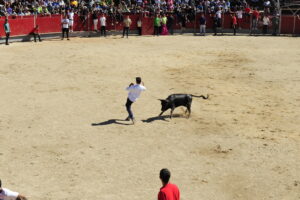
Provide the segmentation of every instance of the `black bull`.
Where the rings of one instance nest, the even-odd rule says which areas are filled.
[[[202,96],[204,95],[198,96],[190,94],[173,94],[169,96],[168,95],[167,99],[159,99],[161,102],[162,107],[161,110],[162,112],[158,115],[161,116],[166,110],[171,109],[170,118],[172,118],[172,114],[175,108],[179,106],[184,106],[187,108],[186,112],[189,112],[188,117],[190,116],[191,112],[192,97],[202,98],[204,99],[208,99],[209,95],[206,96],[208,97]]]

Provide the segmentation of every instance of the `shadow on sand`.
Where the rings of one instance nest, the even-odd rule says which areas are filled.
[[[109,119],[109,120],[98,123],[92,123],[91,126],[101,126],[114,124],[123,125],[131,125],[133,124],[129,121],[120,119]],[[128,123],[123,123],[126,122]]]
[[[154,121],[161,120],[161,121],[165,121],[169,122],[170,119],[170,115],[162,115],[164,116],[160,116],[152,117],[141,121],[145,123],[150,123]],[[179,114],[173,114],[173,116],[171,117],[176,118],[184,118],[184,116]],[[167,120],[168,118],[169,120]]]

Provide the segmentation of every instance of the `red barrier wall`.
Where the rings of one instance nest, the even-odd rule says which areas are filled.
[[[32,30],[34,26],[34,16],[28,16],[26,17],[21,17],[9,18],[9,22],[12,36],[17,35],[25,35],[29,34]],[[0,20],[0,27],[1,31],[0,32],[0,36],[2,37],[5,35],[4,30],[4,22],[5,18],[3,16]]]
[[[283,18],[282,16],[281,27],[281,33],[285,34],[289,34],[294,32],[296,34],[300,34],[300,20],[295,16],[284,16]],[[294,27],[294,19],[295,21],[295,30]]]
[[[53,33],[60,32],[61,30],[61,15],[52,15],[50,16],[40,16],[36,18],[36,25],[39,25],[39,32],[42,33]]]
[[[40,29],[40,33],[57,33],[61,31],[61,15],[52,15],[50,16],[37,16],[9,17],[9,21],[11,29],[11,36],[16,36],[27,35],[31,33],[33,29],[35,24],[39,25]],[[292,16],[282,16],[281,21],[281,33],[286,34],[293,34],[294,28],[294,18],[295,20],[295,34],[300,34],[300,20]],[[74,31],[90,31],[94,30],[93,21],[91,16],[87,17],[82,17],[75,15],[74,18]],[[153,26],[153,18],[143,17],[142,20],[142,35],[150,35],[154,33]],[[120,31],[124,28],[122,22],[118,22],[110,17],[107,17],[107,30],[115,30]],[[231,21],[232,20],[230,15],[224,15],[223,24],[223,29],[231,29],[232,27]],[[199,29],[199,15],[197,15],[195,21],[187,23],[186,27],[191,29],[196,28],[197,33]],[[137,21],[139,17],[138,15],[129,15],[132,21],[131,30],[135,30],[137,27]],[[250,25],[250,19],[245,16],[241,22],[241,27],[244,29],[249,29]],[[0,17],[0,37],[5,36],[3,26],[5,17]],[[207,27],[208,29],[212,28],[212,17],[208,15],[206,16],[207,22]],[[175,16],[174,25],[174,30],[181,29]],[[100,28],[100,21],[98,24],[98,31]]]

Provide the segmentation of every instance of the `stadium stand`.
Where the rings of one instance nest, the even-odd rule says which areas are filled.
[[[267,0],[263,1],[257,0],[252,0],[248,1],[244,0],[121,0],[123,1],[118,0],[110,1],[112,0],[100,1],[101,0],[82,1],[78,2],[77,0],[66,1],[62,0],[41,0],[37,1],[29,0],[0,0],[0,16],[25,16],[37,14],[39,15],[62,14],[67,10],[74,9],[76,14],[83,15],[94,10],[118,17],[124,13],[130,13],[134,14],[139,13],[143,13],[151,16],[156,12],[160,11],[162,12],[187,13],[190,15],[195,12],[199,12],[212,13],[221,8],[225,13],[235,11],[241,8],[246,8],[247,6],[258,7],[262,9],[268,8],[272,11],[277,2]]]

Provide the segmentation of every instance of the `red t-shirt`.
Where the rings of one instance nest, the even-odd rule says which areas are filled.
[[[160,187],[160,192],[158,194],[158,200],[180,200],[180,193],[178,187],[176,185],[169,183],[168,184],[161,188]]]
[[[259,17],[259,12],[255,10],[253,11],[253,15],[257,20]]]
[[[232,21],[233,25],[237,25],[237,19],[234,15],[232,18]]]
[[[246,7],[245,10],[245,12],[249,14],[251,10],[249,7]]]
[[[35,27],[32,32],[36,34],[39,34],[39,27]]]

